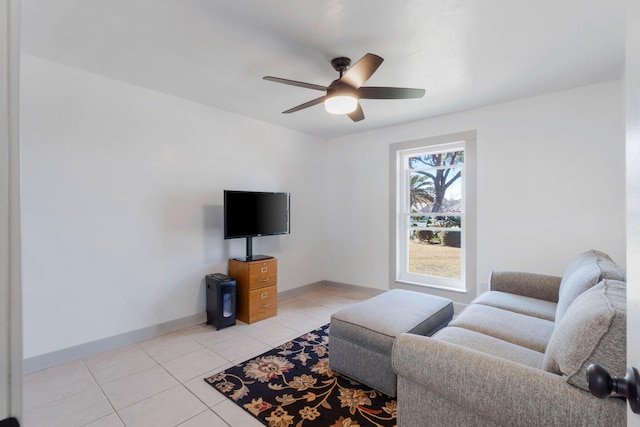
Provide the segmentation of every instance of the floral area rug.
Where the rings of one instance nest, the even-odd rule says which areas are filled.
[[[259,356],[204,379],[211,385],[267,426],[276,427],[359,427],[370,426],[383,427],[396,425],[397,401],[388,396],[332,371],[329,366],[328,351],[328,324]]]

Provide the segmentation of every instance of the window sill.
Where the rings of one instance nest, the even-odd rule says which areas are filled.
[[[422,287],[435,289],[452,292],[463,294],[468,294],[467,289],[462,289],[449,286],[429,284],[418,282],[402,279],[396,279],[395,281],[396,283],[405,284]]]

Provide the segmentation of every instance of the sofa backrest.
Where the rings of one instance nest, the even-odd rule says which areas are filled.
[[[555,321],[559,322],[562,318],[569,307],[580,294],[594,286],[604,279],[610,279],[624,281],[626,280],[625,272],[606,254],[602,252],[594,250],[590,250],[577,256],[567,268],[564,274],[559,288],[558,301],[556,312]]]
[[[560,321],[556,324],[544,355],[542,369],[563,376],[568,382],[588,391],[586,372],[588,366],[593,363],[600,364],[608,368],[612,375],[624,376],[626,369],[626,282],[606,279],[580,295],[568,309]]]

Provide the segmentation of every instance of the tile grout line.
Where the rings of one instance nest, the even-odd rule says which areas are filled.
[[[126,425],[115,408],[113,404],[105,392],[100,383],[97,379],[94,374],[86,363],[83,357],[81,361],[95,382],[100,391],[113,410],[113,412],[118,418],[125,427]],[[109,415],[109,414],[102,417],[97,418],[84,424],[85,425],[96,421]]]

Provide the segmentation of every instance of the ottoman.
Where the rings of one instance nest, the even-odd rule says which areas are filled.
[[[336,312],[331,317],[329,333],[329,361],[331,369],[384,393],[395,397],[397,377],[391,366],[391,354],[394,341],[399,334],[406,332],[425,336],[430,336],[448,324],[453,315],[453,305],[451,300],[444,298],[412,291],[394,289]]]

